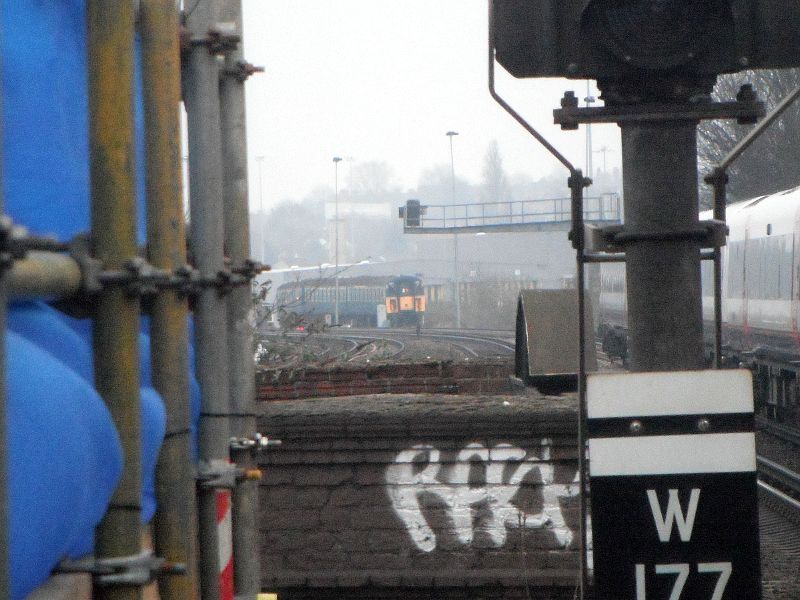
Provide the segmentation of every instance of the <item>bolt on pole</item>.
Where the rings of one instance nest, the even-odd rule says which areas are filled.
[[[225,221],[225,241],[229,257],[234,266],[241,266],[250,257],[246,123],[244,79],[236,75],[238,65],[244,64],[242,42],[225,54],[225,67],[220,80],[220,91]],[[231,420],[231,436],[242,439],[254,439],[256,434],[255,399],[255,367],[253,359],[253,338],[254,318],[250,286],[241,286],[232,290],[229,297],[227,320],[228,325],[230,406],[236,417]],[[239,483],[233,493],[232,517],[235,591],[237,595],[253,597],[260,591],[259,529],[257,519],[258,495],[258,481],[247,480]],[[242,0],[228,0],[223,20],[235,24],[235,35],[242,37]],[[235,450],[232,457],[237,467],[250,471],[258,466],[253,450]]]
[[[219,66],[209,35],[218,22],[219,4],[216,0],[198,0],[186,18],[186,24],[193,42],[184,66],[184,98],[188,119],[191,213],[190,247],[194,264],[202,277],[215,278],[224,268],[224,218],[219,86]],[[202,408],[200,424],[200,469],[223,470],[228,466],[230,436],[227,325],[227,304],[219,290],[212,287],[201,290],[195,298],[195,327],[196,367],[202,391]],[[218,501],[221,507],[228,505],[229,492],[202,487],[199,496],[200,556],[200,576],[202,597],[206,600],[220,600],[228,590],[222,590],[223,585],[230,585],[227,569],[228,556],[220,557],[219,548],[230,548],[229,532],[217,524]]]
[[[90,168],[91,182],[91,228],[94,253],[107,269],[123,269],[126,262],[137,255],[134,168],[135,159],[133,101],[134,9],[132,3],[90,0],[88,6]],[[95,386],[108,406],[121,439],[124,455],[123,475],[106,513],[96,531],[95,553],[98,559],[135,555],[140,552],[141,454],[138,335],[139,331],[139,301],[120,286],[103,288],[95,301],[93,331]],[[94,598],[120,600],[138,600],[142,594],[141,586],[95,586]]]

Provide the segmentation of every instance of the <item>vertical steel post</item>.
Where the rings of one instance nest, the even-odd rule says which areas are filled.
[[[334,325],[339,326],[339,223],[338,200],[338,164],[342,159],[338,156],[333,158],[335,170],[335,257],[335,271],[334,269],[335,285],[334,314]]]
[[[218,2],[214,0],[195,0],[185,22],[192,40],[185,66],[184,97],[188,118],[191,211],[190,246],[194,264],[203,278],[213,278],[224,269],[224,222],[219,84],[219,63],[211,48],[209,31],[215,28],[218,16]],[[227,330],[227,311],[225,299],[218,288],[206,287],[196,295],[195,317],[196,367],[202,390],[202,410],[200,424],[200,469],[224,469],[228,464],[230,435]],[[228,585],[227,575],[222,570],[228,557],[220,557],[220,549],[230,548],[231,542],[217,524],[218,498],[221,506],[228,503],[224,493],[202,488],[199,495],[201,592],[204,600],[218,600],[229,592],[222,584]]]
[[[720,369],[722,364],[722,255],[721,247],[715,247],[713,260],[714,276],[714,301],[715,331],[714,352],[715,368]],[[713,215],[715,220],[726,222],[726,207],[727,201],[726,186],[728,182],[728,175],[724,169],[718,167],[712,174],[712,181],[714,188],[714,198]]]
[[[630,345],[630,368],[634,371],[653,371],[699,369],[704,367],[701,281],[700,274],[700,240],[682,239],[667,241],[631,241],[626,246],[626,272]],[[633,233],[647,233],[696,229],[699,221],[698,204],[696,150],[696,123],[688,120],[660,123],[622,123],[622,137],[626,231]]]
[[[240,66],[244,64],[243,43],[241,42],[225,56],[225,69],[220,80],[220,90],[225,220],[225,240],[229,258],[234,266],[242,266],[250,255],[245,88]],[[229,376],[231,412],[236,415],[231,422],[231,435],[237,438],[255,439],[256,430],[255,403],[255,368],[253,356],[254,316],[252,310],[251,290],[248,286],[235,288],[229,296],[228,310]],[[234,568],[234,579],[236,595],[254,597],[260,590],[259,530],[257,520],[258,482],[250,479],[240,482],[234,491],[232,511]],[[223,21],[235,23],[235,34],[242,38],[242,0],[229,0],[222,15]],[[249,471],[258,468],[253,449],[234,449],[232,457],[237,466]]]
[[[458,267],[458,233],[453,233],[453,259],[454,281],[454,296],[456,316],[456,328],[461,329],[461,312],[460,291]],[[449,138],[451,161],[451,199],[455,213],[455,183],[454,162],[453,137],[460,134],[454,131],[448,131],[445,135]],[[458,226],[456,222],[454,226]]]
[[[135,213],[133,96],[134,8],[132,2],[109,2],[105,0],[89,0],[88,7],[89,124],[90,138],[91,207],[91,231],[94,256],[108,269],[124,269],[125,263],[137,254]],[[140,553],[141,456],[138,340],[139,318],[139,301],[119,286],[103,289],[95,302],[93,336],[95,381],[98,391],[108,406],[121,439],[124,453],[124,467],[121,481],[113,496],[108,510],[96,531],[95,553],[98,558],[130,556]],[[141,598],[140,586],[114,586],[96,588],[94,596],[101,599],[132,600]]]
[[[571,192],[571,229],[569,237],[576,252],[576,289],[578,300],[578,335],[579,339],[578,368],[578,463],[580,487],[580,556],[579,571],[580,579],[580,598],[584,599],[588,585],[588,559],[587,544],[588,500],[585,483],[588,479],[586,456],[587,439],[586,422],[587,409],[586,404],[586,335],[593,335],[592,331],[587,332],[585,314],[586,298],[585,279],[584,195],[582,190],[590,184],[590,180],[584,177],[580,169],[572,168],[568,182]]]
[[[164,400],[167,408],[167,430],[157,466],[156,481],[157,511],[153,522],[156,553],[171,563],[184,563],[187,568],[186,575],[164,575],[158,580],[161,600],[191,600],[199,597],[195,484],[191,447],[188,345],[187,300],[174,290],[161,290],[153,302],[150,329],[153,384]],[[148,259],[156,267],[173,272],[186,263],[186,244],[182,197],[182,167],[180,129],[180,53],[177,34],[180,27],[180,14],[175,0],[141,0],[139,21],[142,41],[142,50],[146,153]]]

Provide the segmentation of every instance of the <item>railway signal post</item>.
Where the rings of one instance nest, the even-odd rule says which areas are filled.
[[[734,102],[711,102],[710,94],[718,74],[749,68],[779,68],[799,65],[800,6],[791,0],[719,0],[552,1],[494,0],[489,4],[496,58],[514,77],[561,77],[596,80],[606,106],[581,108],[573,92],[567,92],[554,116],[563,129],[576,129],[580,123],[616,122],[622,129],[625,212],[624,227],[600,229],[595,253],[623,253],[626,265],[630,367],[635,373],[599,393],[604,384],[598,375],[588,380],[588,419],[596,592],[601,599],[731,600],[760,598],[754,447],[752,436],[752,398],[746,395],[750,375],[739,371],[721,378],[699,370],[705,365],[699,261],[712,256],[702,249],[724,245],[724,223],[698,221],[696,126],[701,119],[737,118],[740,122],[753,122],[765,112],[750,88],[744,87]],[[583,230],[572,230],[581,269],[584,261]],[[741,527],[740,536],[730,536],[733,520]],[[738,555],[743,538],[752,551]],[[650,377],[659,380],[662,392],[656,394]],[[706,403],[713,394],[719,395],[719,406]]]
[[[662,599],[755,599],[760,597],[758,518],[752,388],[749,372],[742,370],[695,371],[596,375],[589,377],[587,395],[595,585],[596,598]]]

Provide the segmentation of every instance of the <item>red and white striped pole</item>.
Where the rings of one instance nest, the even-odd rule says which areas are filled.
[[[234,578],[233,555],[231,496],[231,490],[216,490],[218,548],[219,558],[219,578],[220,600],[234,600]]]

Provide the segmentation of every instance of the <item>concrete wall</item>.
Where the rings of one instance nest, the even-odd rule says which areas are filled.
[[[436,597],[463,597],[464,587],[482,589],[480,597],[518,597],[527,584],[542,598],[571,598],[577,576],[578,521],[576,419],[571,401],[513,396],[382,395],[263,404],[261,430],[283,440],[283,445],[263,456],[264,479],[261,494],[263,589],[282,592],[282,598],[303,597],[348,588],[348,597],[364,596],[383,597],[377,590],[436,590]]]

